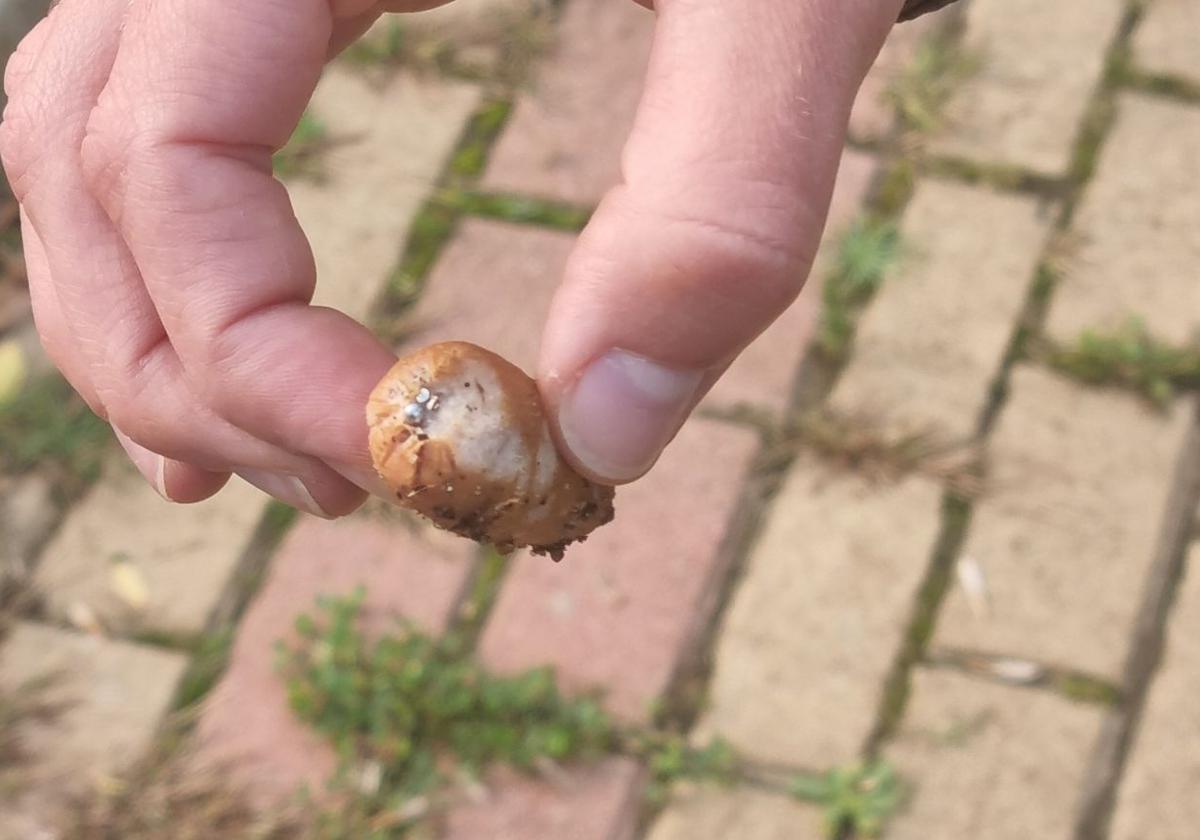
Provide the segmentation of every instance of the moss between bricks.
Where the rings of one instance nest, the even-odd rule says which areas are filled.
[[[875,726],[868,738],[866,751],[869,756],[877,756],[883,744],[896,733],[907,704],[911,685],[911,673],[914,666],[923,659],[934,631],[938,614],[950,584],[953,567],[965,540],[971,517],[972,507],[969,501],[948,492],[943,498],[940,533],[934,548],[929,568],[920,588],[898,656],[885,683]]]
[[[520,224],[532,225],[576,234],[583,229],[591,218],[594,209],[520,195],[466,191],[448,191],[441,197],[445,203],[468,215]]]
[[[1015,165],[987,163],[952,156],[935,156],[922,162],[921,168],[924,173],[937,177],[953,179],[972,186],[981,185],[997,190],[1029,194],[1040,198],[1053,200],[1062,196],[1067,188],[1063,179],[1046,176]]]
[[[1153,336],[1139,319],[1130,319],[1123,328],[1114,332],[1086,331],[1073,344],[1063,347],[1044,343],[1033,355],[1053,368],[1086,384],[1117,386],[1132,390],[1162,410],[1167,408],[1178,389],[1200,387],[1200,344],[1186,347],[1176,347]]]

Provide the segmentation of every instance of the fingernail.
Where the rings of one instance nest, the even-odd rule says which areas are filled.
[[[246,481],[264,492],[293,507],[324,519],[333,518],[321,508],[302,481],[298,478],[277,473],[251,469],[239,469],[236,473]]]
[[[578,461],[596,476],[613,481],[627,481],[636,478],[649,469],[683,422],[703,378],[704,371],[675,369],[623,350],[613,350],[591,363],[575,385],[565,396],[560,406],[559,423],[564,442]]]
[[[134,465],[146,480],[165,500],[172,501],[166,490],[165,483],[165,475],[166,459],[162,456],[145,448],[133,441],[121,432],[116,432],[116,438]]]

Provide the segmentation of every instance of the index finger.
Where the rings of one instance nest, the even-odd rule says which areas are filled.
[[[316,85],[335,23],[327,0],[268,0],[233,4],[218,0],[134,0],[111,77],[90,120],[83,146],[83,163],[94,192],[123,234],[194,391],[224,418],[266,441],[331,463],[365,469],[369,466],[363,408],[369,391],[395,359],[364,327],[339,313],[309,306],[316,278],[313,258],[284,188],[271,174],[271,153],[286,142]]]

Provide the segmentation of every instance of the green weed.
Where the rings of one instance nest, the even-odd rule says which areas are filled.
[[[867,220],[855,224],[841,239],[834,268],[826,280],[822,290],[823,303],[822,318],[818,335],[818,348],[827,359],[840,361],[846,356],[853,334],[854,322],[858,312],[879,287],[887,269],[899,254],[899,237],[897,229],[893,223]]]
[[[1051,348],[1042,353],[1049,366],[1088,384],[1121,386],[1135,391],[1157,406],[1166,408],[1178,387],[1200,385],[1200,346],[1175,347],[1154,337],[1139,320],[1133,319],[1116,332],[1085,331],[1070,347]]]
[[[287,679],[289,703],[298,716],[329,737],[342,758],[343,774],[359,780],[354,786],[368,797],[364,806],[372,813],[411,815],[388,829],[397,831],[424,815],[410,804],[434,799],[457,779],[479,777],[487,767],[500,762],[526,771],[601,753],[611,742],[613,729],[594,698],[567,700],[559,692],[550,669],[537,669],[515,677],[494,677],[467,658],[460,646],[439,641],[401,625],[396,632],[369,642],[359,623],[362,592],[351,597],[319,600],[317,615],[302,615],[295,624],[301,640],[297,647],[281,647],[281,668]]]
[[[821,776],[810,775],[798,776],[793,779],[790,792],[795,798],[821,805],[824,812],[824,827],[827,837],[834,838],[847,831],[858,837],[872,838],[880,836],[888,820],[904,801],[905,792],[900,780],[892,768],[883,761],[867,764],[855,764],[833,770]]]

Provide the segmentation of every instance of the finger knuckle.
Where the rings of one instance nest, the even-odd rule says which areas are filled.
[[[136,156],[137,136],[130,131],[130,123],[103,101],[92,109],[86,122],[80,148],[80,163],[82,176],[93,194],[105,195],[116,190],[122,176]]]
[[[17,96],[27,77],[39,50],[41,41],[39,28],[36,28],[21,40],[7,62],[4,74],[4,92],[10,99]]]
[[[696,279],[710,289],[743,298],[749,295],[761,299],[765,308],[774,309],[787,305],[795,295],[806,276],[812,262],[812,255],[798,243],[787,237],[773,236],[720,215],[684,215],[676,213],[667,217],[667,224],[676,228],[680,248],[691,254],[690,264],[701,267],[701,275]]]
[[[40,156],[39,145],[35,140],[34,126],[27,109],[27,104],[21,96],[10,99],[4,111],[3,121],[0,125],[0,156],[11,190],[18,201],[24,201],[28,194],[31,175]]]

